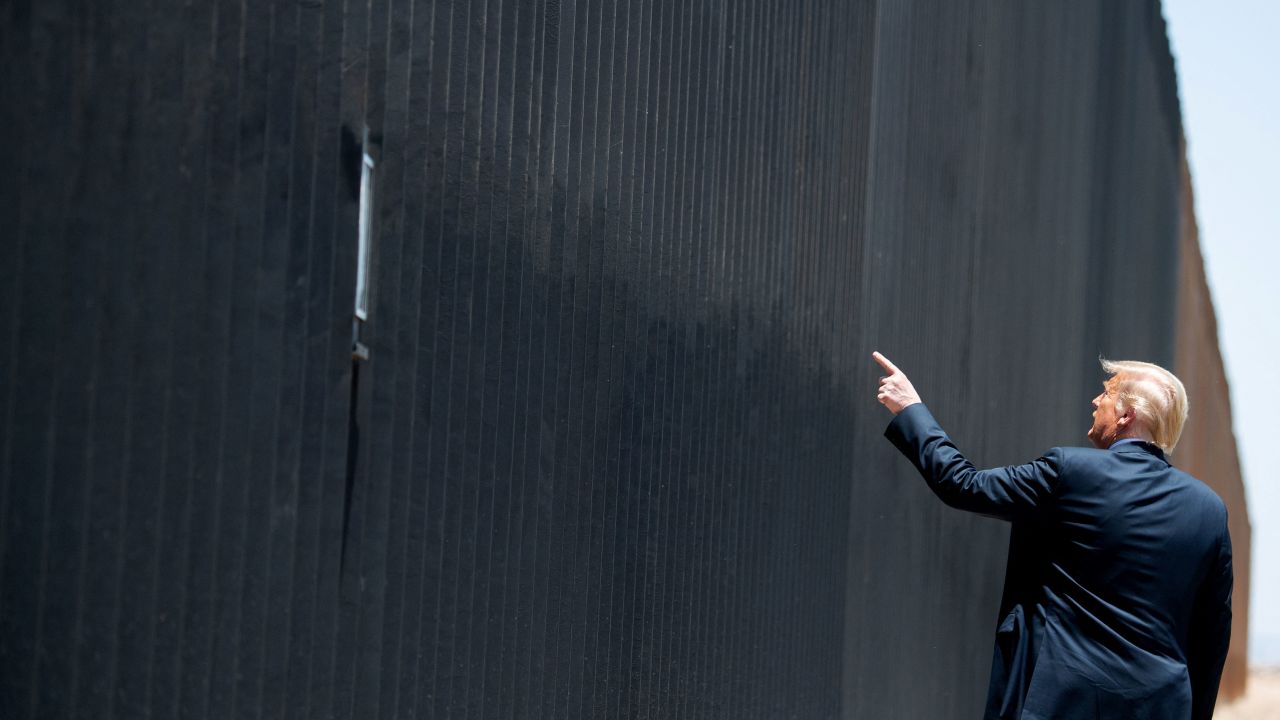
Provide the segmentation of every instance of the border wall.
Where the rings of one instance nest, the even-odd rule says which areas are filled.
[[[962,447],[982,465],[1023,461],[1052,445],[1084,442],[1101,354],[1195,367],[1198,406],[1225,413],[1206,293],[1191,283],[1178,97],[1158,2],[572,2],[383,0],[168,4],[15,0],[0,7],[0,234],[0,703],[6,717],[417,717],[966,718],[982,707],[1009,529],[941,506],[880,434],[888,417],[874,402],[876,348],[903,365]],[[369,232],[367,313],[353,319],[364,226]]]

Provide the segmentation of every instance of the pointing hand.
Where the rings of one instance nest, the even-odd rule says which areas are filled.
[[[877,400],[895,414],[909,406],[921,402],[921,398],[906,375],[884,356],[878,352],[873,352],[873,358],[888,374],[880,379]]]

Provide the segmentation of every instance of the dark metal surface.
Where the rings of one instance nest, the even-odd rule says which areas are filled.
[[[1083,442],[1100,353],[1172,362],[1179,197],[1178,103],[1158,3],[876,2],[855,3],[457,2],[70,3],[51,0],[0,7],[0,170],[0,424],[0,708],[4,717],[638,717],[973,718],[984,696],[1007,530],[941,507],[882,439],[870,351],[878,347],[907,370],[963,447],[982,464],[1025,460],[1051,445]],[[377,159],[371,302],[361,362],[351,348],[361,151]]]

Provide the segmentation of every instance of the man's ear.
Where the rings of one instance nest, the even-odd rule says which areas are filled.
[[[1117,425],[1122,428],[1128,426],[1135,420],[1136,416],[1135,410],[1131,407],[1125,410],[1117,419]]]

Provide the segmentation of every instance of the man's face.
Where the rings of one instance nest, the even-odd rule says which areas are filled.
[[[1107,449],[1115,442],[1122,427],[1121,417],[1116,410],[1116,388],[1122,378],[1122,374],[1117,374],[1105,382],[1103,392],[1093,399],[1092,403],[1095,409],[1093,413],[1093,424],[1088,433],[1088,438],[1094,446],[1100,449]]]

